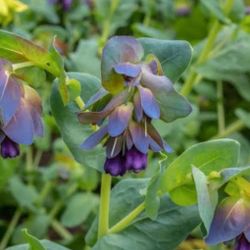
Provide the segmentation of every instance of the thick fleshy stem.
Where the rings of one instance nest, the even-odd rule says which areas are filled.
[[[100,200],[99,215],[98,234],[98,239],[107,234],[109,230],[109,217],[110,199],[111,183],[112,179],[111,175],[103,173],[102,175],[101,188],[101,195]]]

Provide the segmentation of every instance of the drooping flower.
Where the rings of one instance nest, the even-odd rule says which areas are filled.
[[[159,119],[170,121],[180,117],[185,116],[192,111],[189,105],[177,115],[173,114],[173,109],[177,109],[180,107],[171,107],[174,103],[169,103],[168,107],[161,106],[162,93],[165,94],[164,99],[169,98],[170,102],[172,97],[181,98],[174,89],[169,79],[164,75],[159,61],[153,54],[146,57],[145,61],[141,61],[144,53],[142,45],[135,38],[124,36],[126,37],[114,37],[109,40],[103,51],[102,60],[102,83],[105,89],[101,88],[86,104],[85,108],[92,108],[92,111],[83,111],[78,114],[79,121],[84,124],[96,124],[102,127],[85,140],[81,147],[85,150],[90,150],[98,144],[103,141],[106,148],[106,154],[107,158],[104,166],[104,170],[113,176],[122,175],[129,171],[137,173],[145,169],[147,164],[147,156],[149,149],[154,152],[165,151],[170,152],[171,148],[168,145],[161,137],[152,124],[152,120]],[[106,97],[112,93],[112,98],[106,103]]]
[[[250,249],[250,211],[249,190],[250,184],[244,179],[240,177],[233,183],[238,185],[239,191],[237,194],[234,190],[233,196],[230,196],[224,199],[217,208],[212,222],[210,228],[206,241],[209,244],[213,245],[233,240],[235,240],[234,250],[245,250]]]
[[[43,135],[43,127],[41,119],[41,114],[42,110],[40,98],[36,91],[27,85],[23,85],[20,81],[11,74],[12,70],[12,66],[8,61],[0,60],[0,133],[1,155],[5,158],[9,157],[11,158],[17,156],[19,153],[19,148],[18,144],[23,144],[28,145],[32,144],[34,137]]]

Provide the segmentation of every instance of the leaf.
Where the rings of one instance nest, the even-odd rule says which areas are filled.
[[[67,227],[72,227],[77,226],[84,222],[87,219],[91,212],[97,208],[98,201],[98,197],[95,195],[91,193],[78,193],[73,195],[67,204],[67,205],[66,209],[62,215],[61,220],[62,224]]]
[[[89,126],[83,125],[78,121],[77,114],[80,110],[72,103],[70,103],[65,106],[62,101],[60,95],[58,88],[58,84],[56,81],[53,86],[51,97],[51,108],[57,124],[62,135],[64,141],[70,150],[75,159],[80,163],[87,167],[94,168],[100,171],[103,171],[104,152],[100,147],[95,150],[87,151],[83,151],[80,146],[84,140],[89,135],[94,132]],[[87,74],[81,73],[69,73],[69,78],[75,79],[81,83],[81,96],[85,104],[89,98],[96,93],[101,86],[100,81],[95,77]]]
[[[160,169],[151,179],[149,184],[147,188],[147,191],[145,199],[145,211],[147,216],[153,220],[157,218],[158,212],[160,205],[160,198],[158,192],[159,189],[162,171]]]
[[[163,197],[161,200],[161,204],[158,217],[153,221],[147,217],[145,213],[142,213],[130,226],[120,233],[106,236],[98,241],[93,248],[93,250],[104,250],[108,249],[113,250],[142,249],[147,250],[163,250],[161,249],[171,250],[175,249],[178,245],[200,222],[198,212],[196,207],[179,207],[172,203],[169,198]],[[128,214],[133,209],[139,205],[143,200],[143,193],[149,182],[149,179],[127,179],[121,181],[113,188],[111,196],[111,207],[110,222],[111,226]],[[92,228],[92,233],[93,235],[96,229]],[[95,222],[95,228],[97,225]]]
[[[98,45],[96,39],[91,39],[89,40],[80,40],[79,44],[75,52],[70,54],[71,59],[74,64],[76,70],[80,72],[83,72],[91,74],[97,77],[100,77],[100,66],[101,64],[97,54],[98,49]],[[84,54],[84,59],[83,57]]]
[[[65,248],[65,247],[58,244],[50,241],[48,240],[40,240],[40,242],[44,248],[46,250],[71,250],[67,248]],[[20,244],[22,245],[18,245],[11,247],[10,247],[5,250],[30,250],[29,245],[27,244]]]
[[[225,15],[224,12],[220,3],[220,1],[214,0],[208,0],[210,1],[205,0],[201,0],[201,4],[209,11],[210,11],[212,15],[216,17],[217,19],[223,23],[227,24],[231,22],[230,21]]]
[[[132,0],[128,0],[124,1],[118,0],[113,1],[109,0],[97,0],[96,2],[95,0],[97,16],[99,20],[99,23],[105,23],[106,20],[107,22],[107,17],[111,18],[110,19],[109,21],[110,25],[110,34],[112,34],[120,27],[125,26],[129,18],[133,13],[136,9],[137,5],[136,1]]]
[[[211,221],[212,223],[214,213],[218,200],[218,196],[217,191],[209,189],[207,178],[201,170],[195,167],[192,167],[192,172],[195,184],[197,195],[199,213],[202,220],[207,231],[208,232],[210,227]]]
[[[239,108],[235,110],[237,111],[235,112],[238,118],[244,123],[246,127],[250,128],[250,113],[242,109]]]
[[[38,194],[36,190],[33,186],[29,186],[23,183],[19,177],[17,176],[13,176],[10,180],[9,185],[10,191],[13,196],[21,207],[25,207],[33,210],[34,209],[34,203],[37,199],[38,198]]]
[[[26,240],[29,244],[30,247],[29,250],[46,250],[46,249],[37,238],[28,233],[27,229],[24,229],[23,232],[23,234]]]
[[[20,62],[25,62],[29,61],[33,63],[37,66],[42,68],[46,70],[52,74],[57,77],[61,75],[63,71],[64,73],[63,66],[62,58],[58,58],[58,54],[53,51],[48,51],[21,37],[12,33],[6,31],[0,30],[0,56],[9,60],[13,62],[17,61]]]
[[[141,38],[137,40],[143,45],[144,51],[144,55],[153,54],[160,60],[163,69],[166,76],[172,80],[173,82],[177,81],[188,66],[191,60],[192,53],[192,49],[189,43],[185,41],[169,41],[150,38]]]
[[[188,149],[172,162],[166,170],[162,179],[161,188],[162,192],[169,192],[171,199],[175,202],[180,205],[191,205],[197,203],[194,182],[192,178],[191,173],[192,166],[195,166],[201,170],[205,175],[209,175],[213,171],[219,171],[223,169],[237,166],[239,155],[239,144],[237,141],[230,139],[221,139],[217,140],[213,140],[196,144]]]

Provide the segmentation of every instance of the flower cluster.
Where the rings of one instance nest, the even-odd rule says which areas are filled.
[[[11,74],[12,70],[12,65],[8,61],[0,60],[0,134],[1,154],[3,158],[14,157],[19,155],[19,144],[23,144],[28,145],[32,143],[35,136],[43,136],[43,127],[41,119],[41,113],[42,111],[40,98],[34,89],[26,85],[24,85],[16,78]]]
[[[113,37],[108,42],[103,51],[102,62],[102,84],[106,90],[102,89],[86,103],[86,109],[92,107],[92,111],[85,111],[78,114],[79,121],[84,124],[96,124],[102,127],[84,141],[82,148],[86,150],[90,150],[103,140],[106,148],[107,159],[104,165],[104,170],[113,176],[124,175],[128,170],[137,173],[146,168],[147,162],[147,155],[149,150],[156,152],[162,151],[170,152],[171,148],[161,137],[152,124],[152,120],[161,118],[161,106],[156,97],[159,92],[169,92],[173,91],[172,84],[168,78],[164,76],[159,60],[153,55],[149,55],[145,61],[141,61],[143,54],[143,48],[137,40],[131,37]],[[107,90],[112,94],[112,98],[105,104],[108,94]],[[102,110],[95,110],[95,106],[101,106],[104,103]],[[192,110],[189,108],[188,113]]]

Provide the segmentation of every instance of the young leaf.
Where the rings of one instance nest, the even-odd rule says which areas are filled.
[[[0,30],[0,57],[4,58],[13,62],[25,62],[29,61],[42,68],[46,70],[55,76],[58,77],[64,72],[62,59],[58,55],[58,53],[53,50],[48,51],[41,47],[36,45],[28,40],[21,37],[12,33],[6,31]]]
[[[216,190],[210,190],[208,184],[207,178],[203,172],[199,169],[195,167],[192,167],[192,172],[195,184],[197,195],[198,207],[200,216],[202,220],[207,231],[208,233],[211,224],[218,199],[218,195]]]
[[[61,98],[58,87],[58,82],[55,82],[53,88],[51,98],[51,108],[64,141],[77,161],[82,164],[92,168],[98,169],[99,171],[103,171],[104,151],[100,148],[95,150],[87,151],[82,150],[80,146],[86,137],[87,138],[94,131],[89,126],[80,124],[77,117],[77,112],[81,111],[77,108],[75,104],[70,103],[65,106]],[[81,97],[85,103],[92,95],[94,95],[101,86],[100,81],[95,77],[87,74],[75,73],[69,73],[69,78],[75,79],[80,82],[81,86]]]
[[[24,229],[23,232],[24,237],[28,243],[30,247],[29,249],[32,250],[46,250],[46,249],[37,238],[28,233],[27,229]]]
[[[230,139],[221,139],[219,140],[213,140],[196,144],[188,149],[171,163],[169,167],[166,170],[162,179],[161,188],[163,192],[169,192],[171,199],[175,202],[180,205],[191,205],[197,203],[196,197],[196,193],[193,178],[192,180],[191,172],[192,166],[195,166],[201,170],[205,175],[209,175],[213,171],[219,171],[223,169],[237,166],[238,159],[239,155],[239,144],[237,141]]]

